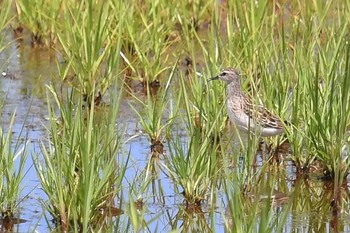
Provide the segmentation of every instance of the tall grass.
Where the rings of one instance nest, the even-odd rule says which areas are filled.
[[[310,139],[312,147],[310,153],[316,152],[317,156],[324,164],[328,171],[336,182],[341,184],[343,180],[347,175],[350,165],[346,155],[343,154],[343,148],[349,145],[348,139],[349,135],[348,128],[350,120],[349,91],[350,86],[349,77],[349,60],[350,54],[349,46],[346,44],[339,43],[339,47],[334,55],[334,61],[341,60],[345,60],[345,64],[339,64],[333,63],[333,65],[326,74],[324,82],[320,81],[320,71],[317,65],[315,69],[314,78],[310,80],[309,85],[312,89],[310,98],[309,107],[312,114],[312,119],[308,122],[310,130],[308,136]],[[343,59],[337,54],[342,50],[346,51]]]
[[[57,222],[59,227],[63,231],[81,231],[85,232],[102,228],[108,225],[112,220],[115,207],[115,199],[121,188],[121,184],[127,164],[125,159],[121,159],[117,155],[121,144],[120,137],[115,130],[118,102],[111,102],[116,106],[99,120],[96,115],[93,101],[91,109],[83,110],[81,96],[75,99],[73,92],[68,103],[61,103],[54,89],[49,89],[55,101],[54,105],[49,103],[51,121],[49,132],[50,141],[42,143],[42,156],[43,161],[39,160],[41,156],[36,156],[35,165],[42,187],[49,199],[44,205]],[[59,111],[62,122],[57,125],[55,110]]]
[[[167,64],[169,53],[169,48],[173,41],[171,28],[173,28],[174,24],[170,14],[172,9],[167,7],[166,1],[156,1],[149,4],[141,4],[142,8],[136,5],[124,6],[128,10],[124,13],[125,17],[124,20],[125,30],[120,34],[123,38],[123,47],[124,59],[128,66],[130,66],[134,72],[131,77],[142,82],[145,85],[149,85],[160,80],[163,76],[164,72],[168,69]]]
[[[187,127],[185,131],[177,130],[169,136],[169,152],[164,164],[169,175],[175,182],[175,184],[181,187],[185,202],[188,208],[195,206],[200,207],[203,200],[207,199],[210,192],[216,185],[219,175],[220,166],[217,158],[220,138],[220,125],[225,124],[225,120],[221,121],[222,115],[213,112],[221,107],[214,96],[211,96],[206,84],[206,79],[199,76],[192,81],[187,82],[182,74],[180,74],[181,101],[178,102],[185,110],[182,115],[182,125]],[[187,133],[188,142],[183,142],[180,135]]]
[[[167,131],[166,129],[171,127],[174,122],[176,111],[173,106],[173,101],[166,99],[169,98],[169,91],[171,87],[173,78],[176,74],[175,73],[175,69],[178,64],[175,64],[170,73],[167,82],[164,87],[160,88],[159,93],[155,96],[151,95],[149,86],[146,87],[147,91],[146,100],[144,101],[140,99],[134,95],[134,99],[141,103],[142,109],[137,111],[136,107],[131,104],[130,105],[139,118],[140,123],[142,126],[146,134],[148,134],[151,146],[151,150],[152,156],[158,157],[161,154],[163,154],[163,144]]]
[[[56,21],[59,20],[62,12],[63,1],[58,1],[36,0],[32,1],[26,0],[14,0],[17,16],[16,22],[12,23],[15,31],[19,27],[24,27],[29,30],[31,34],[31,38],[32,46],[44,45],[45,46],[52,46],[56,43],[57,35]]]
[[[291,131],[290,140],[294,149],[294,159],[300,167],[308,168],[315,159],[321,161],[326,170],[331,176],[334,181],[342,180],[349,169],[348,161],[342,157],[342,149],[348,142],[347,126],[349,121],[349,113],[347,101],[349,85],[347,79],[348,50],[345,34],[348,26],[347,21],[342,21],[343,15],[336,11],[335,17],[338,21],[330,27],[326,19],[327,15],[334,14],[334,5],[329,3],[322,7],[316,2],[309,7],[316,10],[316,15],[306,11],[306,17],[312,17],[312,22],[304,20],[305,24],[292,31],[295,39],[293,39],[293,53],[287,56],[290,62],[286,64],[292,68],[295,77],[290,80],[295,82],[291,100],[292,104],[292,118],[296,127]],[[307,48],[302,51],[301,47]],[[334,38],[335,34],[339,35]]]
[[[140,177],[130,181],[130,202],[127,208],[126,230],[142,231],[157,219],[146,220],[147,210],[142,207],[142,194],[154,185],[161,172],[170,177],[174,183],[174,193],[183,192],[185,205],[173,222],[179,223],[183,217],[183,230],[196,231],[212,229],[201,209],[205,201],[211,206],[210,213],[213,220],[218,191],[224,192],[234,224],[227,226],[228,230],[240,232],[259,231],[263,232],[282,231],[291,205],[306,204],[295,199],[283,209],[282,218],[277,217],[272,202],[275,186],[286,187],[278,181],[278,171],[268,163],[261,167],[253,167],[258,141],[257,137],[248,137],[248,144],[239,145],[232,136],[225,105],[225,86],[220,83],[208,83],[207,79],[217,74],[221,68],[230,66],[242,69],[242,89],[258,104],[262,103],[283,120],[290,121],[284,126],[293,153],[289,157],[299,172],[309,173],[317,165],[335,183],[333,194],[338,206],[342,205],[338,193],[350,167],[348,158],[349,138],[349,69],[348,20],[350,6],[347,1],[234,1],[155,1],[69,1],[19,0],[14,2],[18,22],[32,32],[34,41],[55,45],[58,54],[59,84],[62,88],[59,94],[51,87],[48,99],[50,119],[47,139],[42,142],[42,154],[35,156],[35,165],[42,186],[49,199],[45,205],[63,231],[96,231],[100,229],[111,231],[114,202],[120,193],[127,162],[119,159],[118,154],[122,138],[115,125],[118,114],[117,106],[128,98],[115,91],[131,80],[136,86],[130,86],[129,92],[140,107],[130,104],[150,141],[152,156],[146,170]],[[11,1],[1,1],[1,18],[0,29],[5,29],[11,20]],[[249,187],[256,187],[254,199],[246,198]],[[140,83],[144,84],[145,96],[135,91]],[[108,91],[112,101],[102,109],[101,98],[108,102]],[[4,136],[4,148],[9,145],[10,136]],[[282,138],[276,137],[268,140],[277,145]],[[268,201],[261,202],[261,197],[265,188]],[[179,69],[181,63],[188,63],[189,70]],[[155,195],[163,196],[163,190],[153,189]],[[163,163],[161,169],[155,170],[156,163]],[[55,119],[57,113],[62,119],[58,124]],[[120,218],[113,225],[118,229]],[[10,171],[4,177],[10,180]],[[86,101],[88,108],[81,107]],[[4,47],[0,43],[0,53]],[[70,83],[67,91],[65,83]],[[186,61],[180,60],[186,55]]]
[[[6,47],[6,45],[4,45],[4,31],[8,26],[10,23],[12,19],[11,12],[11,1],[7,0],[1,3],[0,16],[2,20],[1,19],[0,26],[0,33],[1,31],[0,38],[0,54]]]
[[[10,121],[7,128],[0,127],[0,152],[1,156],[0,161],[0,189],[2,190],[0,194],[0,211],[2,215],[2,220],[6,219],[10,221],[10,222],[15,220],[14,216],[19,210],[19,206],[21,203],[20,197],[22,184],[22,181],[26,173],[25,168],[25,164],[27,160],[28,152],[27,154],[28,147],[27,136],[24,136],[24,130],[23,125],[16,138],[13,134],[13,129],[15,118],[15,113],[13,113],[10,118]],[[25,140],[20,140],[23,135]],[[0,106],[0,110],[3,110],[2,106]]]
[[[105,5],[92,1],[83,1],[81,2],[65,2],[65,10],[62,19],[58,24],[58,39],[62,48],[65,62],[60,69],[67,69],[61,74],[62,81],[69,81],[75,89],[83,95],[89,106],[94,98],[97,106],[100,100],[112,84],[117,74],[113,68],[117,63],[119,52],[119,46],[120,38],[118,39],[116,34],[120,26],[114,24],[112,8],[109,3]],[[68,79],[73,74],[73,80]]]

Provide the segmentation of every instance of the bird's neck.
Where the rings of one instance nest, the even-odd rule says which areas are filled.
[[[232,83],[228,84],[227,89],[227,94],[229,97],[232,96],[241,96],[243,93],[241,89],[241,86],[239,82],[230,82]]]

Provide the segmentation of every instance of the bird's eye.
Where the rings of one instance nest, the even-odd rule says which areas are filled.
[[[224,76],[228,74],[224,71],[220,74],[220,76]]]

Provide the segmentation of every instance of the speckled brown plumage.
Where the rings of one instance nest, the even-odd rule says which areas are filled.
[[[232,68],[226,68],[217,76],[211,80],[220,79],[226,82],[227,86],[227,97],[226,102],[227,108],[227,112],[231,121],[237,126],[237,128],[243,131],[261,135],[262,136],[272,136],[280,134],[284,132],[284,126],[280,119],[273,114],[267,109],[262,105],[258,105],[253,103],[251,99],[246,95],[242,91],[240,83],[240,74],[239,70]]]

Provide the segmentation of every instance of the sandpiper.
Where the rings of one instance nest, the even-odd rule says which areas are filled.
[[[239,130],[249,133],[262,136],[264,137],[268,136],[272,136],[280,134],[284,132],[284,128],[283,124],[279,118],[274,115],[267,109],[262,105],[254,105],[252,100],[242,91],[240,81],[240,73],[238,69],[230,68],[226,68],[217,76],[210,79],[211,80],[221,79],[226,82],[227,86],[226,94],[227,94],[226,104],[227,108],[227,112],[232,123],[236,125]]]

